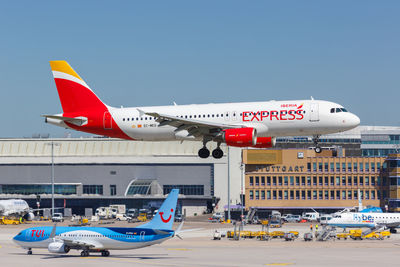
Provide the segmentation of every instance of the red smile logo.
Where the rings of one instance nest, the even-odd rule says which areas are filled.
[[[159,212],[161,220],[163,221],[161,222],[167,223],[171,220],[172,216],[172,212],[175,210],[171,209],[171,213],[168,218],[169,219],[164,219],[163,216],[164,212]]]

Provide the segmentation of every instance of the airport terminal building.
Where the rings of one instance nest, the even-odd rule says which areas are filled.
[[[313,150],[244,150],[244,157],[246,176],[246,208],[271,209],[277,209],[286,212],[297,213],[306,207],[310,207],[323,211],[337,210],[358,205],[359,192],[364,206],[371,205],[398,211],[399,206],[400,164],[400,154],[391,154],[387,157],[348,157],[344,154],[332,156],[332,151],[324,151],[320,154],[316,154]]]
[[[227,202],[226,192],[227,162],[227,156],[217,160],[211,157],[207,159],[199,159],[197,155],[198,148],[202,144],[195,142],[134,142],[114,139],[97,138],[75,139],[6,139],[0,140],[0,199],[11,198],[22,198],[28,201],[29,205],[33,208],[37,208],[36,198],[40,196],[40,207],[51,207],[51,178],[52,142],[54,147],[55,206],[71,208],[74,214],[84,214],[84,208],[90,208],[94,210],[98,207],[113,204],[126,204],[127,208],[158,208],[162,201],[172,188],[180,188],[179,209],[189,215],[200,214],[208,210],[221,209]],[[232,193],[238,195],[238,191]]]

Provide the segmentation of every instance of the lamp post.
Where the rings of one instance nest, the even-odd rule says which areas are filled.
[[[51,213],[53,217],[54,215],[54,190],[55,192],[54,187],[55,180],[54,177],[54,146],[60,146],[60,144],[58,143],[54,143],[54,141],[51,141],[53,142],[46,144],[51,146],[51,176],[52,194],[52,211]]]
[[[227,147],[228,153],[227,158],[228,162],[227,166],[228,164],[228,184],[227,182],[228,190],[228,220],[229,224],[231,220],[230,203],[230,150],[228,145]]]

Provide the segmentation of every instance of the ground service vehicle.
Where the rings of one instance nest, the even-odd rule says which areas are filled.
[[[286,217],[286,222],[300,222],[301,218],[301,216],[299,215],[291,215]]]
[[[52,221],[55,222],[63,222],[64,220],[62,213],[54,213],[54,215],[52,217]]]

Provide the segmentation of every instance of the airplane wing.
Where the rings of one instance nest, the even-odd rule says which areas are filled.
[[[188,119],[161,113],[155,112],[150,112],[144,111],[140,109],[137,109],[141,115],[146,114],[146,115],[154,117],[159,124],[159,126],[163,126],[168,125],[176,128],[175,133],[183,130],[187,130],[189,134],[188,136],[193,136],[198,137],[204,135],[209,135],[216,134],[220,132],[220,130],[236,128],[241,128],[246,127],[245,125],[235,124],[229,124],[208,122],[200,120],[192,119]]]
[[[64,244],[70,247],[77,248],[77,247],[82,248],[101,249],[105,248],[104,247],[101,243],[94,241],[83,240],[75,239],[71,239],[60,237],[56,238],[64,242]]]
[[[380,225],[387,227],[388,228],[395,228],[400,226],[400,221],[396,222],[388,223],[386,223]]]

